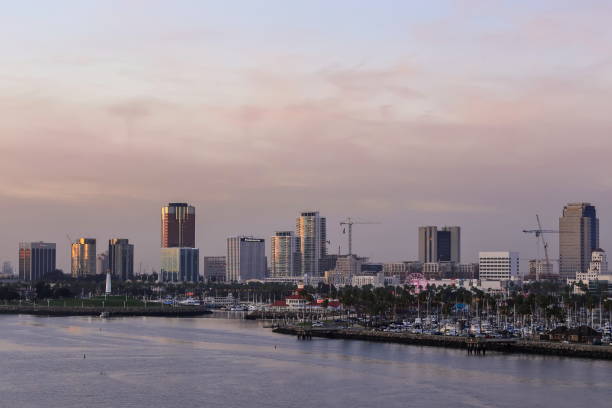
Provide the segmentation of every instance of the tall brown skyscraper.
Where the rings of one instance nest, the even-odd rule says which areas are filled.
[[[595,207],[589,203],[569,203],[564,207],[562,216],[559,220],[560,239],[559,240],[559,271],[561,278],[565,279],[569,278],[571,279],[575,278],[577,272],[584,272],[588,269],[592,252],[599,247],[599,221],[597,217]]]
[[[183,247],[195,248],[195,208],[185,203],[170,203],[166,206],[162,207],[161,216],[161,248]]]

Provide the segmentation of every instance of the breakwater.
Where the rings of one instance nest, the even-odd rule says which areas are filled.
[[[469,345],[472,338],[453,336],[431,335],[422,334],[378,332],[364,329],[335,329],[317,328],[307,329],[291,326],[281,326],[272,330],[276,333],[294,335],[303,337],[306,330],[309,337],[320,337],[336,339],[358,340],[396,343],[425,346],[455,348],[468,350]],[[564,343],[516,339],[478,339],[479,345],[489,351],[512,353],[518,353],[574,357],[602,359],[612,360],[612,346],[601,346],[585,344]]]
[[[191,306],[189,307],[73,307],[24,305],[0,305],[0,314],[22,314],[46,316],[98,316],[104,312],[109,317],[151,316],[166,317],[192,317],[213,313],[205,308]]]

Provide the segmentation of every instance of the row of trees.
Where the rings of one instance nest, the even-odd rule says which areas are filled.
[[[527,286],[511,288],[507,293],[487,293],[475,288],[468,289],[445,286],[440,287],[432,286],[416,291],[414,287],[407,286],[395,288],[345,287],[339,290],[338,297],[343,304],[359,313],[393,320],[402,315],[436,315],[441,318],[458,317],[496,317],[501,319],[537,322],[550,325],[565,321],[569,316],[575,319],[589,317],[592,321],[595,308],[600,311],[603,319],[612,319],[612,299],[607,299],[607,293],[599,293],[575,294],[570,286],[546,282],[539,282]]]
[[[359,288],[350,286],[339,288],[321,283],[317,287],[307,286],[303,293],[311,298],[316,295],[339,299],[343,305],[359,313],[389,319],[404,315],[433,314],[443,317],[474,316],[499,316],[555,323],[563,321],[569,316],[575,318],[590,312],[592,318],[595,309],[612,314],[612,300],[607,299],[607,289],[583,294],[575,294],[570,286],[552,282],[537,282],[529,285],[510,287],[506,293],[487,293],[475,288],[469,289],[445,286],[431,286],[418,290],[411,286],[378,288],[368,287]],[[260,301],[265,303],[284,298],[296,289],[294,284],[266,283],[187,283],[167,284],[138,280],[127,282],[113,281],[113,294],[144,298],[153,298],[167,296],[182,296],[188,294],[198,297],[231,295],[243,301]],[[39,282],[27,289],[35,289],[36,299],[61,298],[102,294],[105,287],[104,276],[96,276],[88,279],[62,279],[53,283]],[[22,283],[0,285],[0,301],[18,301],[25,288]]]

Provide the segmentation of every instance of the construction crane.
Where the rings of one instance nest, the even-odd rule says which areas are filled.
[[[348,255],[352,255],[352,226],[355,224],[380,224],[380,222],[353,221],[349,216],[345,221],[340,222],[340,226],[343,227],[343,234],[345,234],[346,230],[345,226],[348,226]]]
[[[523,233],[534,234],[536,238],[536,246],[540,240],[544,249],[545,261],[545,268],[547,268],[551,265],[548,253],[548,244],[545,239],[544,234],[557,234],[561,231],[555,230],[543,229],[538,215],[536,213],[536,217],[538,229],[532,230],[523,230]],[[539,275],[537,265],[536,268],[536,280],[539,280]]]

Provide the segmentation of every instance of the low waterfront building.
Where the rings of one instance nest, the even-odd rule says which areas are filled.
[[[206,282],[225,282],[226,270],[226,256],[205,256],[203,259],[203,272],[204,278]]]
[[[324,277],[323,277],[325,284],[332,285],[336,287],[342,287],[348,284],[350,284],[350,280],[348,276],[341,272],[336,270],[330,270],[324,272]]]
[[[528,261],[528,270],[527,279],[532,280],[549,279],[553,274],[553,265],[549,260],[548,264],[545,259],[532,259]]]
[[[554,329],[548,333],[549,339],[553,341],[566,341],[574,343],[582,343],[591,344],[597,340],[601,340],[602,334],[588,326],[584,326],[574,327],[576,328],[568,328],[565,326],[561,326]]]
[[[339,273],[344,275],[350,280],[352,276],[360,274],[362,270],[363,265],[368,262],[368,258],[364,257],[359,257],[353,254],[351,255],[338,256],[335,270]]]
[[[426,279],[441,279],[447,277],[451,275],[453,270],[453,264],[449,262],[429,262],[422,264],[422,273]]]
[[[216,296],[212,296],[204,297],[204,304],[208,306],[215,307],[229,307],[237,305],[239,302],[239,298],[234,297],[231,293],[224,297]]]
[[[356,275],[352,276],[351,283],[352,286],[359,287],[367,286],[369,285],[375,287],[385,287],[385,278],[384,273],[380,272],[376,274],[366,275]]]
[[[479,279],[479,263],[470,263],[468,264],[456,264],[456,277],[460,279]]]
[[[479,276],[481,280],[492,280],[496,281],[513,280],[519,280],[521,277],[520,273],[519,256],[518,252],[500,251],[495,252],[479,252]]]
[[[401,281],[405,281],[408,271],[408,267],[407,263],[403,262],[394,262],[390,263],[383,263],[383,272],[387,277],[391,277],[395,276]]]
[[[285,276],[277,277],[269,276],[264,279],[265,284],[266,283],[289,283],[296,284],[304,282],[305,278],[302,276]]]

